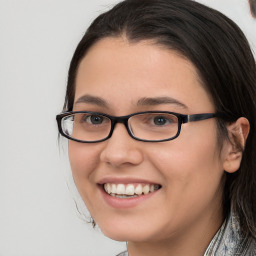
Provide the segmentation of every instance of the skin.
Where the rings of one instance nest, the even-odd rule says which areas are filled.
[[[117,124],[111,138],[104,142],[88,144],[69,141],[69,154],[72,171],[76,185],[92,216],[105,235],[115,240],[128,241],[128,250],[130,255],[176,255],[202,255],[213,237],[223,222],[222,209],[222,189],[224,168],[228,165],[227,161],[231,147],[230,142],[224,141],[221,152],[217,140],[216,118],[196,122],[192,122],[182,125],[181,134],[174,140],[166,142],[154,143],[136,141],[129,136],[123,124]],[[215,109],[210,97],[201,84],[194,65],[189,61],[175,52],[156,45],[149,41],[130,43],[124,38],[107,38],[98,42],[91,48],[82,61],[79,67],[76,79],[76,83],[74,111],[84,110],[101,112],[115,116],[120,116],[147,110],[157,110],[170,111],[185,114],[208,113],[214,113]],[[135,206],[123,209],[111,207],[104,199],[98,185],[103,179],[146,179],[163,187],[148,199]],[[185,105],[173,103],[166,103],[154,105],[137,105],[138,100],[145,97],[164,97],[171,97]],[[75,102],[84,95],[89,95],[103,99],[108,104],[104,106],[98,102]],[[241,164],[238,158],[237,165]]]

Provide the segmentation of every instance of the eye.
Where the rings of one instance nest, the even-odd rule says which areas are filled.
[[[177,117],[173,115],[167,114],[163,115],[157,115],[152,118],[152,123],[156,126],[163,126],[175,124],[177,123]]]
[[[101,116],[95,115],[91,115],[87,117],[88,121],[93,124],[98,125],[103,123],[104,118]]]
[[[83,117],[82,115],[81,122],[82,123],[86,123],[94,125],[101,125],[103,123],[105,118],[103,116],[97,115],[84,115]]]
[[[157,116],[155,117],[154,117],[153,121],[155,125],[162,126],[160,125],[165,125],[166,123],[170,121],[170,118],[169,121],[166,117],[162,116]]]

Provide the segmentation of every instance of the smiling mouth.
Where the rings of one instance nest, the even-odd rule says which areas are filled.
[[[119,184],[105,183],[103,186],[105,192],[111,196],[119,198],[132,198],[148,194],[158,190],[162,187],[161,186],[157,184],[135,184],[137,185],[131,184]]]

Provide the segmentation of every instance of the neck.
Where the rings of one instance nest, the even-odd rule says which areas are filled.
[[[217,232],[221,226],[223,222],[223,218],[221,209],[215,213],[214,218],[212,216],[207,219],[200,219],[194,223],[189,227],[187,227],[185,233],[183,229],[168,238],[164,240],[154,240],[143,242],[136,242],[132,241],[128,242],[128,248],[129,256],[139,256],[143,255],[152,256],[158,255],[165,256],[173,256],[171,255],[180,256],[188,255],[193,256],[199,256],[203,255],[212,239]]]

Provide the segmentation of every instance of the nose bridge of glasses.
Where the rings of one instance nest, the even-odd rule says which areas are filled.
[[[118,117],[113,117],[109,118],[111,119],[112,126],[111,133],[113,133],[113,131],[117,123],[120,123],[124,124],[125,127],[128,133],[130,134],[129,130],[128,121],[128,120],[130,116],[122,116]]]

